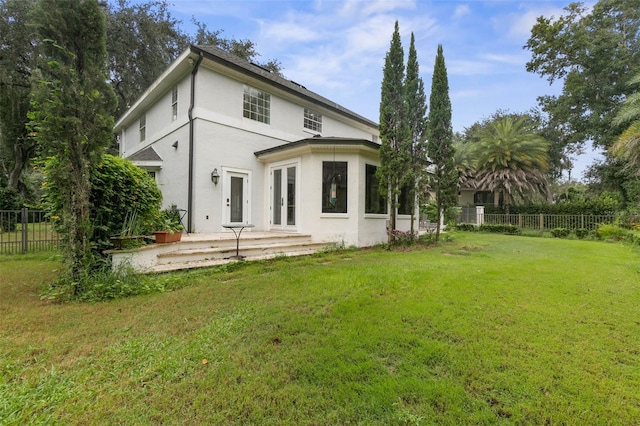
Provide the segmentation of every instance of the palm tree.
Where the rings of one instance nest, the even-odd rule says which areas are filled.
[[[530,119],[526,116],[518,117],[504,116],[494,120],[478,131],[479,141],[473,146],[476,160],[477,180],[478,186],[491,191],[502,191],[504,196],[505,213],[509,215],[509,208],[514,192],[524,196],[528,192],[538,192],[549,196],[546,179],[546,173],[550,166],[548,150],[549,144],[545,139],[535,133]]]
[[[640,176],[640,91],[638,91],[628,96],[619,112],[615,118],[613,124],[620,125],[631,123],[629,127],[623,132],[610,148],[610,152],[615,156],[627,161],[626,169],[636,169],[636,175]],[[640,72],[630,80],[630,85],[640,85]]]

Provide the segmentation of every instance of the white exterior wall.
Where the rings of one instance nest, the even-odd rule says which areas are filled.
[[[313,136],[317,133],[304,128],[304,107],[323,115],[321,136],[371,140],[378,136],[377,128],[340,115],[336,112],[244,74],[210,63],[205,58],[196,75],[195,88],[194,129],[192,231],[204,233],[224,231],[227,185],[225,172],[230,171],[246,171],[249,175],[250,211],[249,220],[257,230],[271,230],[270,217],[269,165],[258,161],[253,153]],[[156,171],[156,180],[163,194],[163,207],[175,204],[182,209],[188,209],[189,155],[189,126],[188,111],[191,100],[191,72],[183,66],[186,62],[176,65],[176,73],[166,75],[164,81],[154,83],[154,87],[166,89],[156,99],[144,98],[135,105],[136,110],[124,120],[119,133],[121,153],[125,158],[151,145],[162,159],[162,168]],[[333,152],[309,153],[293,158],[298,169],[297,188],[296,225],[293,231],[311,234],[314,241],[343,241],[346,245],[367,246],[386,240],[385,217],[364,216],[364,198],[365,160],[360,157],[360,152],[352,151],[336,152],[335,161],[348,161],[348,214],[325,214],[321,213],[322,161],[334,161]],[[271,94],[270,125],[243,118],[243,96],[245,84]],[[172,120],[171,97],[172,88],[171,77],[178,86],[178,118]],[[146,141],[139,142],[139,110],[146,113]],[[211,173],[215,168],[221,178],[216,186],[211,180]],[[369,154],[368,164],[376,163],[376,154]],[[177,141],[177,148],[171,146]]]

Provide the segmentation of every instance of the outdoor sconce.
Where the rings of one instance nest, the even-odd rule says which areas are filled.
[[[214,168],[213,172],[211,174],[211,179],[214,184],[215,185],[217,186],[219,180],[219,176],[220,177],[218,173],[217,168]]]

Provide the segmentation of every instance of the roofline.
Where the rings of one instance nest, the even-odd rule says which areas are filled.
[[[258,158],[262,156],[278,152],[290,150],[301,147],[306,145],[311,146],[356,146],[361,145],[376,150],[376,151],[380,149],[380,144],[369,140],[362,139],[331,137],[312,137],[285,144],[259,151],[257,151],[253,154]]]
[[[191,45],[190,50],[194,53],[203,53],[206,59],[216,62],[259,80],[275,86],[279,89],[302,98],[307,101],[315,104],[319,104],[328,109],[341,115],[345,115],[353,120],[370,127],[379,128],[378,124],[318,94],[307,89],[301,85],[271,72],[257,65],[251,63],[241,58],[223,51],[212,46],[202,47]],[[225,59],[222,55],[232,57],[235,61]],[[206,49],[214,49],[219,53],[215,54],[210,50]]]

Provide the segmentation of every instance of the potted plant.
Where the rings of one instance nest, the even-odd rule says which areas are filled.
[[[140,228],[141,226],[138,219],[138,212],[135,210],[127,212],[119,235],[109,238],[116,249],[128,249],[140,246],[145,244],[145,237],[141,235]]]
[[[156,243],[167,243],[181,241],[183,227],[180,221],[178,213],[175,209],[170,208],[162,211],[160,214],[156,227],[158,230],[153,232],[155,237]]]

